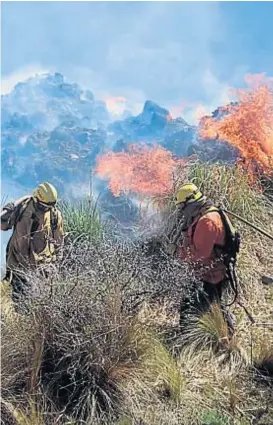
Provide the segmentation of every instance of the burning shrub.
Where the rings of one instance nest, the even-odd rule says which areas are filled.
[[[147,196],[159,195],[168,192],[172,189],[172,174],[176,166],[178,161],[173,158],[172,153],[159,146],[149,147],[145,145],[141,146],[131,145],[128,152],[124,152],[116,153],[110,152],[99,158],[97,166],[97,172],[100,177],[105,178],[109,178],[109,188],[115,196],[119,196],[121,192],[135,193]]]
[[[216,139],[226,141],[232,146],[238,149],[243,160],[247,168],[252,172],[259,170],[263,171],[268,174],[272,173],[273,163],[273,129],[272,125],[273,119],[273,110],[272,81],[262,78],[248,78],[247,82],[250,88],[246,89],[237,90],[238,102],[222,108],[224,114],[220,119],[212,117],[203,117],[200,122],[200,136],[204,139]]]

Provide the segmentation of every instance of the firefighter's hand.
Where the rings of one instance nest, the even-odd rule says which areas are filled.
[[[166,250],[167,254],[171,255],[172,256],[174,255],[177,249],[177,245],[172,243],[170,243],[166,246]]]

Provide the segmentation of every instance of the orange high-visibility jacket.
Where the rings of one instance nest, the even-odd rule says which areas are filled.
[[[215,211],[207,212],[204,216],[198,217],[189,228],[186,233],[183,245],[178,252],[178,257],[192,264],[194,268],[202,279],[206,282],[216,284],[222,281],[226,275],[226,267],[222,259],[216,254],[215,245],[224,246],[225,238],[225,231],[223,223],[219,213]]]

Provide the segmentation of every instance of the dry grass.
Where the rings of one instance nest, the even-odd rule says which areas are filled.
[[[0,289],[1,305],[1,315],[2,319],[9,320],[9,319],[12,315],[14,311],[13,302],[12,304],[11,297],[11,291],[10,286],[8,282],[3,280],[4,281],[1,281]]]
[[[260,276],[273,273],[273,244],[240,224],[243,241],[238,267],[242,286],[240,297],[255,319],[255,325],[251,324],[241,307],[234,305],[230,308],[236,319],[236,333],[231,340],[227,339],[227,328],[217,307],[199,319],[189,323],[187,336],[182,341],[177,325],[177,307],[192,280],[187,270],[162,254],[159,262],[155,256],[146,253],[137,245],[111,243],[102,239],[91,244],[86,241],[68,246],[62,266],[43,282],[33,275],[34,300],[30,316],[18,316],[13,310],[7,286],[1,287],[2,327],[2,393],[5,409],[17,425],[78,425],[82,424],[109,425],[273,425],[273,386],[272,382],[273,348],[273,328],[262,323],[273,323],[273,289],[262,284]],[[211,197],[273,232],[273,228],[268,201],[237,172],[216,164],[210,167],[191,169],[197,183],[204,182],[203,188]]]

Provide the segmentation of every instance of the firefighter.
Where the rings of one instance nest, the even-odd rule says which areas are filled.
[[[234,330],[231,316],[227,311],[223,302],[223,296],[230,285],[232,277],[230,273],[230,263],[237,254],[239,243],[237,239],[238,234],[234,229],[230,221],[221,209],[215,207],[211,201],[207,199],[193,183],[188,183],[181,186],[177,191],[175,201],[178,211],[178,216],[183,218],[183,227],[178,231],[182,231],[183,239],[182,246],[175,246],[176,256],[183,261],[190,263],[196,276],[202,283],[202,291],[193,289],[193,294],[182,302],[180,314],[180,324],[183,326],[187,321],[187,316],[192,313],[196,314],[208,311],[213,303],[218,303],[221,307],[222,311],[232,334]],[[173,243],[169,248],[173,251]]]
[[[1,212],[1,230],[5,231],[12,230],[12,234],[7,246],[6,253],[6,275],[5,280],[11,284],[12,288],[12,298],[16,305],[25,298],[30,288],[29,282],[27,277],[28,271],[33,270],[45,271],[48,265],[59,260],[62,254],[63,238],[63,222],[61,212],[56,208],[57,196],[57,192],[55,188],[52,184],[46,182],[41,184],[36,188],[31,196],[26,196],[6,205]]]

